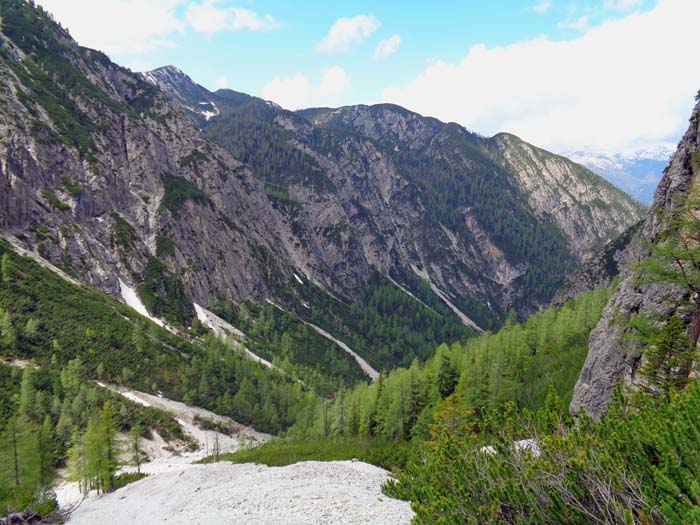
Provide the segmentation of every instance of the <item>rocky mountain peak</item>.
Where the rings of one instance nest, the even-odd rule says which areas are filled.
[[[218,115],[220,111],[212,101],[212,95],[207,89],[196,83],[186,74],[175,66],[168,65],[140,74],[144,79],[160,89],[170,97],[179,102],[193,116],[207,120]]]

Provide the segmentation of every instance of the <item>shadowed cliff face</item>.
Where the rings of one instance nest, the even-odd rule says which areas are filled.
[[[227,90],[212,93],[192,82],[183,72],[169,66],[140,76],[114,64],[103,54],[80,47],[43,12],[17,0],[4,0],[0,59],[0,230],[83,281],[118,295],[120,279],[149,296],[143,301],[158,314],[187,325],[194,314],[192,302],[207,306],[214,300],[272,299],[299,313],[303,287],[316,285],[346,301],[360,297],[378,271],[414,293],[421,281],[461,315],[484,327],[495,326],[510,307],[523,316],[546,304],[567,273],[602,243],[640,217],[637,205],[568,160],[541,151],[511,136],[479,137],[459,126],[425,118],[396,106],[362,106],[291,113],[257,98]]]
[[[576,386],[570,408],[573,413],[577,413],[582,409],[596,417],[604,412],[615,388],[620,383],[625,387],[631,387],[642,379],[637,375],[641,360],[634,343],[623,338],[624,328],[615,318],[628,319],[635,314],[650,315],[658,314],[669,315],[676,313],[675,306],[685,299],[684,292],[677,287],[659,284],[639,284],[632,263],[646,258],[650,253],[643,243],[635,242],[626,252],[627,264],[622,266],[621,281],[616,292],[604,310],[602,319],[590,335],[589,353]],[[697,172],[693,165],[693,159],[697,154],[700,143],[700,103],[692,112],[689,128],[680,143],[656,191],[652,208],[640,231],[639,238],[646,241],[653,241],[666,228],[663,216],[683,206],[692,188],[698,185]]]

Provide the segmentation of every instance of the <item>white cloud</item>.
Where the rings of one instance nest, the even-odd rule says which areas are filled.
[[[68,29],[80,44],[109,53],[123,54],[144,52],[165,47],[172,47],[176,45],[169,37],[174,33],[183,32],[185,25],[176,17],[176,7],[183,4],[185,0],[150,0],[146,3],[142,0],[40,0],[40,4]]]
[[[176,46],[173,38],[185,31],[188,27],[197,32],[236,31],[241,30],[260,31],[278,28],[276,20],[269,15],[260,15],[247,9],[232,7],[222,7],[219,0],[40,0],[40,4],[53,15],[55,19],[68,28],[74,38],[82,45],[104,51],[109,54],[126,55],[141,53]],[[177,15],[180,6],[186,9],[184,20]]]
[[[158,66],[153,63],[149,61],[145,61],[136,59],[138,60],[131,61],[123,65],[128,68],[134,72],[143,72],[150,71],[158,67]]]
[[[278,22],[270,15],[261,16],[254,12],[244,8],[228,7],[222,7],[220,0],[205,0],[199,3],[192,3],[188,5],[185,16],[187,23],[194,31],[204,33],[213,33],[221,31],[238,31],[242,30],[257,31],[273,30],[279,27]]]
[[[317,46],[318,50],[325,53],[335,53],[344,52],[350,50],[352,46],[360,43],[366,39],[371,35],[379,28],[380,24],[379,20],[373,15],[359,15],[352,18],[339,18],[332,26],[327,34]]]
[[[275,102],[285,108],[292,110],[319,105],[329,105],[335,103],[350,87],[350,79],[346,72],[339,66],[335,66],[326,70],[317,85],[313,85],[306,76],[300,73],[287,77],[276,77],[265,86],[262,91],[262,98]]]
[[[607,9],[621,11],[628,11],[636,8],[641,6],[644,0],[605,0],[604,4],[604,8]]]
[[[374,51],[374,59],[383,59],[387,58],[395,53],[399,48],[401,43],[401,39],[398,34],[394,34],[394,35],[390,37],[379,42],[377,46]]]
[[[589,29],[588,20],[588,16],[584,15],[575,20],[559,22],[556,26],[561,29],[566,29],[580,32],[584,32]]]
[[[229,87],[229,82],[227,77],[225,76],[220,76],[215,79],[214,84],[214,90],[223,89],[225,89]]]
[[[541,0],[536,4],[530,7],[530,10],[535,12],[539,14],[543,14],[547,12],[552,6],[552,2],[549,0]]]
[[[318,95],[320,100],[329,101],[337,100],[339,96],[350,88],[350,78],[341,66],[335,66],[326,70],[319,84]]]
[[[618,151],[677,141],[686,127],[693,96],[700,87],[700,68],[693,67],[693,50],[697,48],[696,22],[700,17],[700,3],[681,0],[662,0],[649,12],[631,14],[621,19],[609,21],[574,39],[554,42],[544,38],[493,48],[476,44],[459,63],[434,62],[406,86],[386,88],[383,101],[398,103],[418,112],[450,121],[456,121],[485,135],[508,130],[535,144],[557,151],[565,151],[587,146]]]

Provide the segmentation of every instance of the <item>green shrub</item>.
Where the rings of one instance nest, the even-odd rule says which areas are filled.
[[[119,246],[127,252],[132,251],[134,244],[137,239],[137,235],[134,227],[117,213],[112,213],[111,217],[113,221],[112,230],[112,244]]]
[[[199,203],[211,203],[209,197],[193,183],[187,179],[169,174],[165,174],[162,178],[165,192],[160,205],[160,210],[169,210],[173,215],[177,215],[179,211],[187,200],[192,200]]]
[[[355,459],[377,465],[385,469],[396,470],[403,468],[415,450],[415,445],[411,443],[398,443],[391,440],[361,437],[336,437],[327,439],[303,440],[291,440],[273,439],[264,444],[251,449],[243,449],[231,454],[222,455],[221,459],[237,463],[259,463],[271,466],[283,466],[303,461],[339,461]],[[205,461],[212,461],[211,457]]]
[[[116,490],[136,481],[146,478],[149,475],[145,473],[128,472],[117,475],[113,480],[112,489]]]
[[[43,197],[51,207],[58,210],[63,211],[70,209],[69,205],[64,203],[56,196],[54,192],[49,189],[45,189],[41,191]]]
[[[83,190],[81,187],[75,184],[69,179],[66,177],[61,177],[61,181],[64,188],[69,194],[75,198],[79,197],[82,194]]]
[[[174,256],[175,244],[172,238],[164,233],[162,233],[157,236],[156,241],[156,253],[158,257],[169,256]]]

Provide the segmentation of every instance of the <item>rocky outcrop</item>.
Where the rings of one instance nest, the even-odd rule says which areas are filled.
[[[589,352],[578,381],[575,387],[570,409],[575,414],[583,409],[588,413],[597,416],[604,412],[614,390],[619,383],[628,388],[640,382],[638,373],[641,357],[633,342],[624,337],[625,325],[618,319],[628,319],[635,315],[670,315],[676,313],[676,306],[684,300],[683,290],[670,285],[640,283],[632,265],[628,264],[622,268],[622,279],[617,290],[603,311],[602,319],[590,335]],[[663,216],[683,206],[692,189],[698,186],[696,161],[700,139],[700,104],[698,104],[691,115],[689,128],[682,139],[656,191],[652,208],[641,229],[640,239],[653,242],[666,227]],[[639,260],[649,256],[649,250],[640,242],[627,257],[633,260]]]
[[[552,305],[560,306],[569,300],[574,299],[583,293],[597,287],[609,287],[615,278],[629,265],[638,262],[640,234],[644,221],[640,222],[630,227],[618,237],[609,242],[591,258],[582,264],[576,272],[572,275],[564,286],[560,289],[552,300]]]
[[[542,216],[551,216],[556,221],[567,240],[569,248],[579,261],[587,261],[603,246],[604,242],[615,238],[624,232],[631,220],[640,219],[646,211],[645,207],[629,198],[620,190],[586,168],[564,157],[552,154],[526,143],[514,135],[502,133],[491,139],[498,157],[514,176],[533,209]]]

